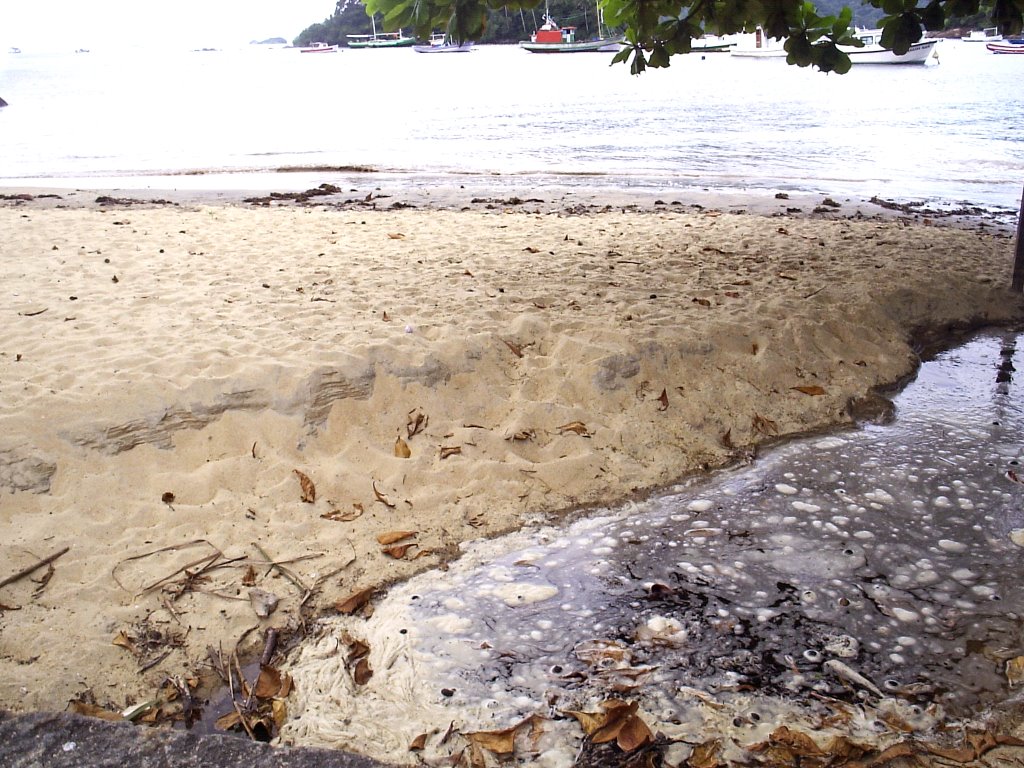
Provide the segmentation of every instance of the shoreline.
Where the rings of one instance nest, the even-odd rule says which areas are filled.
[[[176,706],[160,681],[208,671],[208,646],[259,656],[268,627],[298,638],[306,621],[362,590],[377,590],[455,557],[461,544],[661,488],[688,474],[735,462],[769,440],[850,423],[858,402],[916,370],[915,334],[1022,322],[1024,301],[1008,291],[1013,239],[994,227],[944,226],[886,209],[858,215],[845,200],[836,213],[786,212],[823,202],[814,198],[603,203],[577,194],[537,202],[492,196],[474,204],[453,190],[443,207],[383,190],[247,205],[240,190],[200,200],[149,190],[18,191],[33,199],[0,199],[0,231],[6,234],[0,376],[9,398],[2,408],[0,521],[5,576],[66,545],[45,585],[22,579],[0,590],[1,690],[12,711],[93,706],[115,712],[154,698],[168,718]],[[379,539],[396,530],[416,533],[401,552]],[[254,589],[274,595],[277,608],[260,618]]]

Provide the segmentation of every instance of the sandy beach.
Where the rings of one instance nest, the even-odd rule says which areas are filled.
[[[251,660],[263,651],[268,628],[279,630],[281,649],[301,638],[306,623],[367,589],[379,595],[388,585],[457,556],[460,544],[646,493],[686,475],[749,459],[763,442],[846,423],[877,406],[872,394],[913,374],[923,348],[962,329],[1024,320],[1024,298],[1008,291],[1014,250],[1011,233],[862,204],[803,201],[617,201],[449,197],[406,201],[372,192],[251,201],[144,193],[32,192],[0,199],[0,313],[0,581],[60,552],[51,563],[0,587],[0,698],[14,712],[99,707],[118,713],[144,701],[173,710],[175,693],[213,679],[210,650]]]

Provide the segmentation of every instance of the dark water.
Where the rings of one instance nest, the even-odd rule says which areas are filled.
[[[889,735],[895,720],[903,729],[927,732],[938,723],[978,716],[1013,696],[1008,662],[1024,655],[1024,484],[1024,386],[1016,372],[1024,366],[1024,337],[1009,333],[985,333],[923,365],[916,380],[895,398],[895,421],[792,443],[771,451],[747,468],[728,471],[616,514],[579,521],[565,530],[546,529],[476,546],[445,574],[425,574],[391,592],[365,630],[372,646],[400,630],[417,686],[409,695],[428,700],[449,717],[482,729],[504,727],[545,707],[562,710],[611,697],[637,698],[660,725],[695,744],[721,727],[736,735],[784,722],[820,722],[845,705],[863,713],[848,728],[859,739]],[[721,721],[709,721],[708,706]]]

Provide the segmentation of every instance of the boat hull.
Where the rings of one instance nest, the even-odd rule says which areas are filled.
[[[461,43],[448,43],[440,45],[426,44],[428,45],[414,45],[413,48],[416,52],[423,53],[445,53],[468,52],[472,50],[473,44],[472,40]]]
[[[986,47],[990,52],[998,54],[1024,54],[1024,43],[1018,43],[1005,42],[1001,43],[987,43]]]
[[[602,39],[591,41],[552,43],[542,43],[522,40],[519,44],[523,49],[533,53],[566,53],[589,52],[616,52],[620,50],[623,39]]]
[[[914,64],[925,64],[934,54],[938,40],[925,40],[912,45],[906,54],[898,55],[878,45],[869,45],[859,48],[840,46],[840,50],[848,54],[853,64],[895,64],[899,65]]]

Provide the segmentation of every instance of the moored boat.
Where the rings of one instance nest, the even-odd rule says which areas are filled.
[[[301,48],[299,52],[306,53],[316,53],[335,52],[339,50],[339,46],[321,42],[312,42],[309,46]]]
[[[1024,38],[1000,42],[987,43],[986,47],[990,52],[998,54],[1024,54]]]
[[[1003,36],[998,31],[997,27],[991,27],[981,30],[973,30],[966,36],[964,36],[960,39],[965,42],[985,42],[983,43],[1003,41]]]
[[[347,35],[348,47],[353,48],[369,48],[367,49],[410,47],[416,44],[416,39],[405,35],[402,31],[377,33],[375,19],[371,15],[372,34],[353,34]]]
[[[469,41],[458,42],[448,39],[446,35],[442,33],[434,33],[427,44],[417,44],[412,47],[416,52],[429,53],[467,52],[472,50],[473,42]]]
[[[531,36],[531,41],[522,41],[518,44],[525,50],[535,53],[609,52],[616,52],[620,50],[624,39],[622,36],[612,37],[605,36],[602,10],[598,5],[598,38],[590,40],[576,40],[576,26],[561,26],[554,21],[550,15],[546,4],[543,24]]]
[[[847,54],[853,64],[927,64],[931,60],[937,61],[937,54],[936,47],[940,41],[936,39],[923,39],[911,45],[909,50],[904,54],[897,55],[892,51],[883,47],[880,43],[882,35],[882,29],[860,29],[855,31],[855,36],[863,43],[862,47],[845,46],[839,45],[839,49]]]

